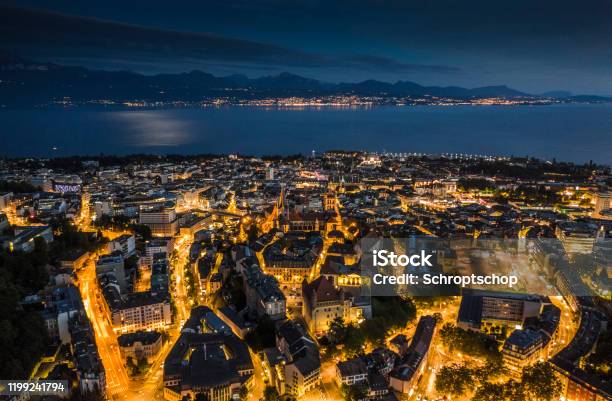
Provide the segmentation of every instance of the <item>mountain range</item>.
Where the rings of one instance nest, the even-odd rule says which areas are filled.
[[[392,83],[371,80],[355,83],[328,83],[284,72],[278,75],[253,78],[238,74],[221,77],[197,70],[186,73],[172,74],[145,75],[126,71],[100,71],[79,67],[29,61],[3,54],[0,57],[0,104],[4,107],[29,107],[43,105],[68,99],[72,102],[86,102],[94,100],[109,100],[115,102],[137,101],[162,102],[184,101],[193,102],[222,98],[234,101],[294,97],[310,98],[324,96],[353,95],[364,97],[374,96],[384,99],[433,97],[462,100],[489,98],[518,99],[551,99],[581,102],[595,102],[612,101],[612,98],[585,95],[575,96],[567,92],[557,91],[539,95],[525,93],[502,85],[473,88],[425,86],[409,81],[399,81]]]

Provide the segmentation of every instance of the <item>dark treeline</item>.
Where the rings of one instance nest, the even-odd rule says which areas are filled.
[[[0,181],[0,192],[26,193],[36,192],[40,190],[40,188],[32,185],[30,183],[22,181]]]
[[[284,155],[262,155],[261,158],[264,161],[278,162],[283,161],[291,162],[300,160],[304,159],[304,156],[300,153],[297,154],[289,155],[282,156]]]
[[[29,254],[17,253],[10,253],[6,250],[0,251],[0,361],[0,378],[27,379],[34,366],[43,354],[48,344],[45,326],[42,318],[37,311],[23,309],[19,303],[25,296],[39,292],[48,283],[48,275],[45,267],[49,261],[49,254],[45,241],[41,238],[37,238],[34,251]]]
[[[116,155],[109,155],[102,154],[98,155],[70,156],[44,159],[28,158],[13,158],[4,160],[17,163],[21,166],[34,169],[43,167],[68,171],[79,171],[83,170],[83,161],[97,161],[101,167],[118,166],[122,167],[132,164],[162,162],[169,162],[178,163],[190,161],[208,160],[224,156],[217,154],[200,154],[188,155],[168,154],[164,155],[144,154]]]
[[[102,215],[94,222],[94,226],[100,229],[107,229],[120,231],[123,230],[132,230],[136,235],[141,236],[143,240],[147,240],[151,239],[151,230],[147,225],[133,223],[129,217],[122,215],[110,216],[106,215]]]
[[[39,293],[49,283],[48,265],[57,263],[64,255],[76,249],[91,251],[103,244],[105,240],[99,236],[77,231],[67,220],[58,220],[51,223],[54,232],[59,233],[49,245],[40,237],[35,239],[35,247],[31,253],[11,252],[5,249],[0,250],[0,362],[0,378],[27,379],[49,344],[46,328],[43,320],[37,308],[22,306],[21,302],[26,296]]]
[[[517,162],[499,161],[494,162],[482,161],[465,166],[461,171],[466,174],[482,174],[490,176],[501,176],[525,179],[541,179],[555,175],[568,176],[568,179],[576,180],[587,178],[591,175],[594,169],[605,169],[609,172],[609,167],[601,166],[591,163],[581,165],[577,164],[562,162],[545,163],[534,159],[527,159],[522,162],[517,160]]]
[[[21,167],[30,169],[47,168],[68,172],[76,173],[84,170],[83,162],[90,161],[95,161],[99,163],[100,167],[125,167],[130,165],[139,164],[166,162],[175,163],[191,162],[192,163],[202,162],[217,158],[227,157],[228,155],[208,153],[206,154],[195,154],[191,155],[179,154],[168,154],[164,155],[146,154],[114,155],[107,155],[103,154],[97,155],[71,156],[52,158],[12,158],[3,160],[17,164]],[[262,161],[275,162],[294,162],[302,160],[306,157],[300,153],[288,155],[264,155],[260,157]],[[253,158],[258,156],[243,154],[237,154],[242,158]],[[22,190],[12,192],[33,192],[27,190],[31,187],[24,186]],[[0,183],[0,190],[3,190],[2,183]],[[38,188],[32,187],[35,191]],[[23,183],[25,186],[30,184]]]

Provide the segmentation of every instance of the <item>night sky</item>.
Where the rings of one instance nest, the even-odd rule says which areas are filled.
[[[520,0],[502,1],[488,0],[358,1],[254,1],[154,1],[0,0],[0,48],[25,58],[93,68],[130,70],[148,74],[199,69],[218,75],[240,73],[255,77],[286,71],[330,82],[376,79],[386,81],[409,80],[428,85],[454,85],[470,87],[504,84],[533,94],[560,89],[582,94],[612,95],[612,0]]]

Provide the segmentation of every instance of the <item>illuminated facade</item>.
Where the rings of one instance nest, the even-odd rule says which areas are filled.
[[[173,236],[178,232],[178,221],[175,210],[174,204],[172,202],[168,202],[163,205],[145,206],[141,206],[139,218],[139,223],[148,226],[151,230],[151,235],[161,237]]]
[[[353,295],[335,286],[332,280],[322,276],[318,278],[311,283],[304,283],[302,289],[304,300],[302,310],[302,314],[306,322],[311,333],[316,335],[320,335],[328,331],[332,321],[337,318],[341,318],[346,324],[350,323],[357,322],[364,318],[363,310],[358,306],[354,306],[354,299]]]
[[[540,359],[544,344],[544,338],[540,332],[531,330],[514,330],[505,342],[502,351],[503,362],[512,377],[519,379],[524,368],[533,364]]]

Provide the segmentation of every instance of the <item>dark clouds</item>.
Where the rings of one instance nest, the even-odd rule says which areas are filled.
[[[111,60],[118,65],[124,61],[128,67],[131,63],[145,62],[150,64],[157,63],[185,64],[195,66],[207,65],[240,68],[253,68],[257,66],[310,68],[314,69],[329,68],[338,68],[401,73],[419,72],[448,73],[459,72],[457,68],[448,66],[405,63],[386,57],[364,55],[346,56],[317,54],[259,42],[203,33],[184,32],[138,26],[97,19],[71,16],[62,14],[6,7],[0,7],[0,46],[26,57],[61,59],[69,62],[71,58],[81,61],[107,63]]]
[[[134,53],[129,65],[156,67],[147,58],[147,53],[175,60],[175,69],[183,65],[222,66],[226,72],[254,72],[266,65],[270,72],[286,69],[328,80],[354,80],[372,78],[389,80],[410,79],[433,85],[459,85],[470,86],[507,84],[529,92],[559,89],[612,95],[612,0],[522,0],[502,1],[480,0],[338,0],[241,0],[185,0],[171,3],[151,0],[76,2],[72,0],[0,0],[7,4],[54,10],[59,12],[157,28],[134,38],[109,33],[107,52],[114,46]],[[208,33],[207,43],[202,45],[197,35],[175,36],[174,31]],[[105,46],[98,44],[76,55],[94,60],[94,52]],[[211,43],[225,38],[238,38],[239,42],[223,42],[217,47]],[[166,30],[167,41],[159,36],[158,30]]]

